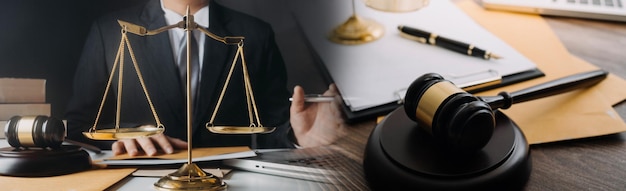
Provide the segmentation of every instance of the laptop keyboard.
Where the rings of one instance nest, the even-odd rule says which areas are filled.
[[[313,157],[309,157],[297,159],[287,160],[286,163],[290,165],[293,165],[307,167],[321,168],[330,169],[334,167],[336,167],[337,164],[330,162],[332,161],[336,161],[339,157],[336,155],[323,155],[321,156]]]
[[[332,170],[332,173],[323,175],[324,182],[330,183],[328,189],[324,189],[322,190],[360,191],[367,190],[367,183],[365,180],[361,164],[329,148],[322,147],[320,148],[308,148],[296,149],[290,152],[276,152],[273,154],[265,154],[265,161],[270,162],[275,162],[279,164],[283,164],[292,166],[313,168],[323,170]],[[311,174],[320,173],[314,170]],[[262,155],[265,153],[259,153]]]
[[[599,6],[612,7],[616,7],[620,8],[623,7],[621,0],[566,0],[567,3],[576,4],[586,5]],[[552,0],[555,2],[558,0]]]

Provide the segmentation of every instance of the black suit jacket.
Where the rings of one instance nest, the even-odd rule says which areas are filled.
[[[273,30],[269,24],[256,18],[228,8],[211,1],[209,8],[209,31],[220,36],[244,36],[244,51],[250,78],[262,125],[278,127],[276,131],[270,134],[261,134],[256,137],[259,148],[294,147],[289,140],[289,93],[286,86],[287,77],[283,59],[275,42]],[[106,15],[96,20],[93,24],[89,34],[75,75],[73,94],[67,109],[68,131],[68,138],[91,143],[109,150],[111,142],[103,141],[92,142],[82,135],[93,125],[120,44],[121,29],[116,20],[121,20],[143,26],[150,30],[166,26],[164,15],[158,0],[150,0],[145,4]],[[141,74],[158,116],[164,126],[166,135],[187,140],[185,97],[184,88],[180,80],[169,40],[168,31],[152,36],[140,36],[127,33],[131,44],[128,48],[132,48]],[[205,127],[211,116],[233,60],[237,46],[224,44],[206,37],[201,83],[198,97],[193,114],[193,146],[214,146],[253,145],[251,135],[221,135],[210,133]],[[156,124],[128,51],[125,51],[123,71],[121,113],[120,119],[123,127],[135,126],[143,124]],[[215,120],[214,125],[250,125],[249,121],[240,60],[238,62]],[[115,111],[117,88],[117,78],[120,72],[115,70],[115,75],[96,129],[112,128],[115,120]]]

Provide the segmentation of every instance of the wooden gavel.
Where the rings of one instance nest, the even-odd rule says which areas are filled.
[[[5,135],[9,144],[15,148],[27,148],[31,147],[48,148],[59,148],[63,142],[66,135],[66,128],[62,121],[51,117],[39,115],[40,116],[14,116],[10,119],[5,127]]]
[[[435,139],[448,148],[459,151],[474,151],[479,150],[487,144],[491,137],[495,126],[494,109],[507,109],[513,104],[551,96],[580,88],[592,86],[605,79],[608,73],[602,69],[589,72],[577,74],[552,81],[511,93],[502,92],[495,96],[475,96],[464,91],[440,75],[433,73],[424,74],[412,82],[405,95],[404,106],[407,116],[425,130],[429,132]]]

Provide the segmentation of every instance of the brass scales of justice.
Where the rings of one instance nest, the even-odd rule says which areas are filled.
[[[211,132],[221,134],[253,134],[270,133],[274,131],[276,127],[264,127],[260,121],[244,57],[243,47],[244,36],[231,36],[221,37],[214,34],[194,22],[194,18],[188,6],[186,14],[181,21],[176,24],[162,27],[154,30],[148,30],[144,27],[118,20],[121,27],[121,40],[111,73],[108,80],[102,101],[92,128],[87,132],[83,132],[84,136],[94,140],[114,140],[150,136],[164,133],[165,127],[160,121],[145,85],[144,81],[127,36],[129,32],[138,36],[155,35],[173,28],[183,28],[187,34],[186,38],[187,42],[191,41],[192,30],[198,29],[210,38],[228,45],[237,45],[237,51],[233,59],[227,78],[219,96],[217,104],[212,114],[210,121],[206,123],[206,128]],[[186,102],[188,154],[188,162],[176,171],[164,177],[154,184],[155,188],[162,190],[225,190],[228,185],[219,178],[204,171],[192,162],[192,98],[191,89],[190,64],[191,56],[190,47],[192,43],[187,43],[186,85]],[[120,128],[120,121],[124,56],[125,45],[127,46],[134,68],[156,123],[155,127],[148,127]],[[238,59],[241,59],[241,65],[244,78],[244,85],[250,123],[250,126],[215,126],[213,123],[222,101]],[[110,129],[97,129],[96,127],[116,70],[118,70],[118,82],[117,103],[115,121],[115,127]]]

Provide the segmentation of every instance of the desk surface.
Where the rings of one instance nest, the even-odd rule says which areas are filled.
[[[617,190],[626,188],[626,180],[622,178],[626,176],[626,133],[621,133],[606,136],[548,144],[536,145],[531,147],[531,156],[533,160],[533,171],[527,186],[527,190],[547,190],[557,188],[564,190]],[[626,55],[622,53],[626,45],[626,24],[550,17],[546,17],[547,21],[564,44],[571,53],[597,66],[621,77],[626,79]],[[615,106],[621,117],[626,119],[626,104],[622,103]]]

